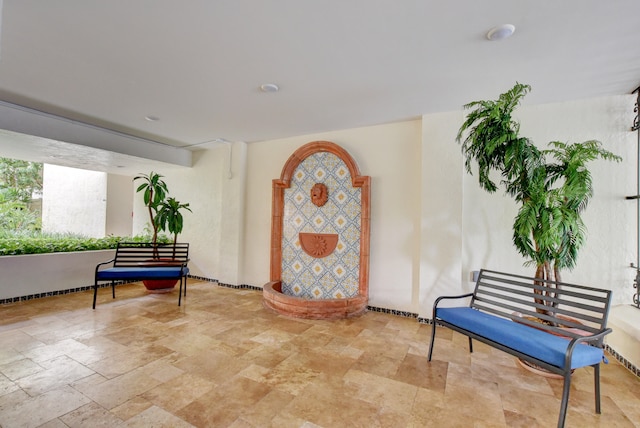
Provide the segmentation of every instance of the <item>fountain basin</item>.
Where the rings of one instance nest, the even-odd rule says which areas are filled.
[[[307,299],[289,295],[282,293],[281,281],[273,281],[264,285],[263,290],[263,304],[266,308],[283,315],[297,318],[314,319],[342,319],[362,315],[367,309],[367,297],[359,295],[351,298],[337,299]]]

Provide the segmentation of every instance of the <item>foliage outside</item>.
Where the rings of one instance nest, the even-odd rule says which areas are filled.
[[[40,230],[41,226],[41,215],[39,211],[32,209],[32,195],[42,193],[42,174],[43,164],[7,158],[0,158],[0,231]]]
[[[473,110],[467,116],[457,135],[457,142],[461,143],[467,172],[472,175],[472,166],[477,165],[479,186],[490,193],[496,191],[498,186],[491,178],[492,171],[499,172],[506,193],[521,205],[513,225],[513,242],[518,252],[527,259],[527,263],[536,266],[535,278],[561,281],[560,270],[575,267],[578,253],[586,239],[586,229],[581,216],[593,194],[592,178],[586,164],[597,159],[620,161],[620,157],[602,148],[602,144],[594,140],[572,144],[556,141],[550,142],[545,150],[538,149],[530,139],[519,135],[520,124],[512,118],[513,111],[531,88],[527,85],[517,83],[514,87],[494,101],[474,101],[463,107]]]
[[[171,239],[158,231],[167,231],[173,235],[173,243],[183,228],[183,217],[180,211],[185,209],[191,211],[188,204],[183,204],[173,198],[167,198],[168,191],[161,175],[153,173],[136,177],[134,180],[143,178],[146,182],[139,186],[137,192],[144,190],[143,197],[151,218],[151,230],[146,230],[143,235],[132,237],[109,236],[102,238],[94,238],[68,233],[41,233],[41,212],[31,209],[33,195],[41,194],[43,186],[42,176],[43,164],[0,157],[0,256],[115,249],[119,242],[139,242],[170,243]]]
[[[0,235],[0,256],[16,255],[39,254],[61,252],[89,251],[96,250],[116,249],[118,242],[149,242],[151,236],[145,235],[130,237],[110,236],[102,238],[92,238],[78,235],[54,233],[48,234],[37,232],[23,232],[19,233],[3,232]],[[158,238],[158,242],[169,243],[170,239],[166,236],[161,234]]]

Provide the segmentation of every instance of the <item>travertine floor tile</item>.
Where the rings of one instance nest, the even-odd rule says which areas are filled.
[[[118,426],[130,428],[147,428],[151,427],[158,428],[190,428],[194,426],[172,414],[156,406],[153,406]]]
[[[64,423],[64,426],[81,428],[85,427],[88,428],[101,427],[108,428],[120,425],[123,421],[119,418],[94,402],[92,402],[60,417],[59,420]]]
[[[427,361],[431,327],[415,320],[372,311],[354,319],[331,321],[295,320],[264,310],[260,293],[253,290],[236,290],[190,280],[188,294],[181,307],[176,306],[176,293],[149,295],[140,284],[117,286],[117,298],[113,300],[108,289],[100,290],[96,311],[91,309],[92,292],[78,293],[0,306],[0,426],[4,428],[25,427],[59,428],[72,427],[233,427],[237,428],[446,427],[547,427],[556,425],[563,382],[533,374],[519,366],[515,358],[475,341],[473,354],[469,354],[467,338],[446,329],[438,329],[433,362]],[[602,416],[594,413],[593,370],[583,368],[574,373],[566,427],[640,427],[640,380],[610,357],[611,363],[602,367]]]
[[[68,413],[86,404],[90,403],[91,400],[68,385],[56,390],[50,390],[34,397],[22,397],[12,404],[11,399],[7,400],[5,405],[5,396],[0,397],[0,426],[5,427],[37,427],[51,420]]]

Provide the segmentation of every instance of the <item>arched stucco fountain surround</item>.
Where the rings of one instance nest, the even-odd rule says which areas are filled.
[[[365,312],[368,304],[370,225],[370,177],[362,176],[354,159],[342,148],[334,143],[326,141],[315,141],[302,146],[293,153],[284,165],[280,179],[273,180],[270,282],[263,286],[263,306],[285,315],[311,319],[335,319],[356,316]]]

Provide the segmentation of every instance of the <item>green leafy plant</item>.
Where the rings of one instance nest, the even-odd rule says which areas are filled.
[[[26,230],[39,230],[41,226],[41,212],[34,207],[32,197],[42,192],[42,174],[43,164],[7,158],[0,157],[0,230],[11,230],[15,231]]]
[[[494,101],[475,101],[465,105],[465,109],[471,109],[457,135],[457,142],[461,144],[466,170],[471,175],[473,166],[477,165],[479,186],[490,193],[496,191],[498,186],[491,177],[492,172],[499,172],[505,192],[521,205],[513,225],[513,242],[518,252],[527,259],[527,264],[536,266],[535,278],[561,281],[561,269],[574,269],[578,254],[586,238],[586,229],[581,216],[593,194],[592,177],[586,164],[597,159],[620,161],[620,157],[604,149],[601,143],[594,140],[573,144],[555,141],[549,143],[546,150],[539,150],[530,139],[519,135],[520,125],[512,116],[514,110],[531,89],[529,85],[517,83],[514,87],[502,94]],[[553,303],[541,300],[537,302],[554,308]]]
[[[191,211],[188,203],[181,203],[172,197],[168,197],[169,192],[166,184],[163,179],[163,176],[152,171],[150,174],[140,174],[132,180],[140,180],[144,181],[137,187],[136,192],[143,192],[143,200],[148,210],[150,222],[153,231],[152,236],[152,244],[156,246],[159,229],[163,231],[168,230],[173,236],[174,249],[177,241],[178,234],[182,232],[184,224],[183,210]]]
[[[189,207],[189,203],[184,204],[179,202],[175,198],[171,197],[160,204],[157,212],[156,221],[158,227],[163,231],[168,230],[169,233],[173,234],[173,240],[174,246],[177,241],[177,236],[182,232],[183,226],[183,215],[180,210],[187,210],[191,212]]]
[[[148,174],[140,174],[132,179],[135,181],[140,180],[144,181],[136,188],[136,193],[143,192],[143,197],[144,203],[148,210],[150,224],[153,230],[152,237],[152,243],[155,245],[157,241],[159,225],[156,218],[159,208],[165,201],[168,191],[166,183],[162,180],[163,176],[152,171]]]
[[[39,254],[62,252],[91,251],[98,250],[115,249],[118,242],[124,241],[129,242],[148,242],[149,237],[143,235],[132,237],[109,236],[101,238],[94,238],[78,235],[62,233],[45,233],[29,231],[4,231],[0,233],[0,256],[18,255]],[[170,239],[161,233],[158,237],[158,242],[165,243],[170,243]]]

